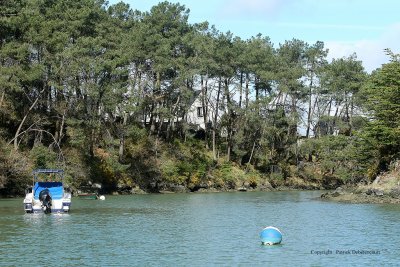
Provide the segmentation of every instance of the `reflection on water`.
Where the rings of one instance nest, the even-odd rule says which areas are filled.
[[[71,214],[23,214],[22,199],[0,200],[0,266],[40,266],[45,265],[68,266],[227,266],[294,266],[310,266],[389,265],[395,263],[400,255],[396,246],[400,241],[400,230],[397,224],[400,218],[400,208],[395,205],[357,205],[322,202],[315,199],[321,192],[251,192],[243,193],[188,194],[127,196],[108,196],[105,201],[73,199]],[[262,246],[259,237],[259,232],[265,227],[271,225],[277,226],[283,233],[283,244],[276,246]],[[351,254],[338,255],[337,251],[364,252],[371,250],[379,251],[379,255]],[[327,255],[320,251],[333,251]]]

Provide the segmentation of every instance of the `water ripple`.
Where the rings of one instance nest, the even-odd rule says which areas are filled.
[[[397,248],[400,238],[400,231],[396,224],[400,218],[400,208],[389,205],[351,205],[316,201],[312,199],[320,192],[266,192],[260,193],[177,194],[173,195],[118,196],[110,196],[104,201],[73,199],[71,214],[23,214],[21,199],[0,202],[0,266],[33,266],[51,265],[62,266],[264,266],[268,265],[287,266],[354,266],[394,265],[400,255]],[[261,246],[258,235],[262,228],[269,225],[279,226],[283,233],[283,243],[279,246]],[[361,251],[378,250],[380,255],[337,255],[336,250],[344,251],[349,250]],[[316,255],[313,251],[332,250],[330,255]]]

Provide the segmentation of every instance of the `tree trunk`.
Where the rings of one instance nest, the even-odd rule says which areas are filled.
[[[5,95],[5,90],[3,90],[1,95],[0,102],[0,108],[2,108]]]
[[[250,164],[255,150],[256,141],[254,141],[253,144],[250,156],[248,162],[248,164]]]
[[[26,113],[18,127],[16,132],[14,136],[14,149],[15,151],[18,150],[18,137],[24,123],[31,110],[32,110],[38,101],[39,99],[39,97],[37,97],[30,107],[27,113]]]
[[[243,72],[241,72],[240,75],[240,86],[239,90],[240,88],[239,103],[239,109],[241,109],[242,105],[243,89]]]
[[[61,118],[61,122],[58,120],[57,119],[55,132],[54,137],[54,141],[57,143],[58,147],[63,136],[63,131],[65,120],[65,116],[66,110],[64,110]]]
[[[154,115],[155,109],[155,104],[153,99],[152,102],[150,110],[150,119],[149,123],[150,125],[150,129],[149,134],[150,136],[154,134],[156,125],[155,126],[156,120]]]
[[[227,146],[227,160],[230,161],[232,148],[233,146],[233,131],[234,115],[229,88],[229,80],[226,78],[224,81],[224,93],[226,98],[228,110],[228,121],[227,132],[228,136],[227,141],[228,145]]]
[[[311,124],[312,112],[312,93],[313,81],[313,77],[311,77],[311,79],[309,89],[309,105],[308,110],[307,121],[306,138],[310,137],[309,136]]]
[[[127,123],[128,115],[125,111],[123,119],[122,127],[120,135],[119,155],[119,161],[122,162],[123,162],[124,157],[125,143],[125,128]]]
[[[217,160],[216,140],[216,130],[218,117],[219,103],[221,88],[221,79],[220,77],[218,85],[218,89],[216,103],[214,118],[213,122],[212,135],[212,140],[213,156],[214,160]]]
[[[318,93],[315,97],[314,104],[312,108],[312,109],[311,113],[314,114],[315,114],[316,110],[315,112],[316,109],[319,111],[319,106],[317,109],[318,99],[319,101]],[[313,128],[314,136],[316,135],[315,130],[315,128]],[[316,116],[320,117],[320,115],[318,115]],[[311,121],[310,123],[310,128],[311,126]],[[319,114],[319,113],[318,111],[317,114]]]
[[[176,102],[173,107],[171,113],[172,120],[171,117],[168,122],[167,130],[166,135],[166,139],[169,140],[171,136],[171,130],[173,127],[173,126],[175,119],[176,116],[175,115],[176,110],[179,105],[180,99],[180,95],[179,95]]]
[[[354,107],[354,105],[353,98],[351,99],[350,108],[349,124],[350,130],[349,128],[350,133],[350,137],[352,135],[353,123]]]
[[[151,123],[150,130],[150,135],[152,135],[155,133],[156,127],[156,121],[155,117],[157,118],[159,114],[156,114],[156,117],[154,113],[155,109],[157,112],[158,108],[158,94],[160,93],[161,81],[161,76],[159,72],[157,72],[156,75],[154,82],[153,89],[152,104],[150,122]],[[158,122],[161,123],[160,118],[158,118]]]
[[[249,104],[249,93],[250,95],[249,88],[249,75],[250,74],[246,73],[246,77],[245,92],[245,107],[246,111],[247,111]]]
[[[205,127],[205,143],[207,151],[209,149],[208,138],[209,133],[208,124],[208,108],[206,98],[207,98],[208,84],[208,77],[206,77],[205,82],[203,76],[201,76],[202,95],[201,99],[202,103],[203,115],[203,120]]]

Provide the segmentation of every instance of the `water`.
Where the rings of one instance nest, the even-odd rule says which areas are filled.
[[[120,196],[107,196],[105,201],[73,199],[71,213],[62,215],[24,214],[22,206],[22,199],[0,199],[0,266],[379,266],[394,266],[400,264],[400,252],[398,248],[400,241],[400,205],[342,204],[315,200],[322,192],[249,192],[244,193],[180,194]],[[270,225],[279,227],[283,234],[282,244],[277,246],[262,246],[258,235],[263,227]],[[370,250],[378,254],[361,254],[356,252],[370,253]]]

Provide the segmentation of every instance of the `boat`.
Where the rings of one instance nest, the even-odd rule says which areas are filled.
[[[90,185],[82,185],[84,186],[80,186],[78,192],[77,196],[81,199],[91,199],[93,200],[98,199],[99,195],[98,189],[96,186]]]
[[[92,200],[98,199],[98,194],[96,193],[78,193],[78,197],[81,199],[94,199]]]
[[[272,226],[268,226],[261,231],[260,234],[261,241],[263,245],[276,245],[281,243],[282,239],[282,235],[281,231],[277,228]]]
[[[71,192],[63,185],[64,171],[61,169],[37,169],[32,172],[33,176],[33,186],[28,188],[26,191],[26,195],[23,202],[25,213],[38,213],[42,212],[47,213],[66,213],[70,211],[71,203]]]

